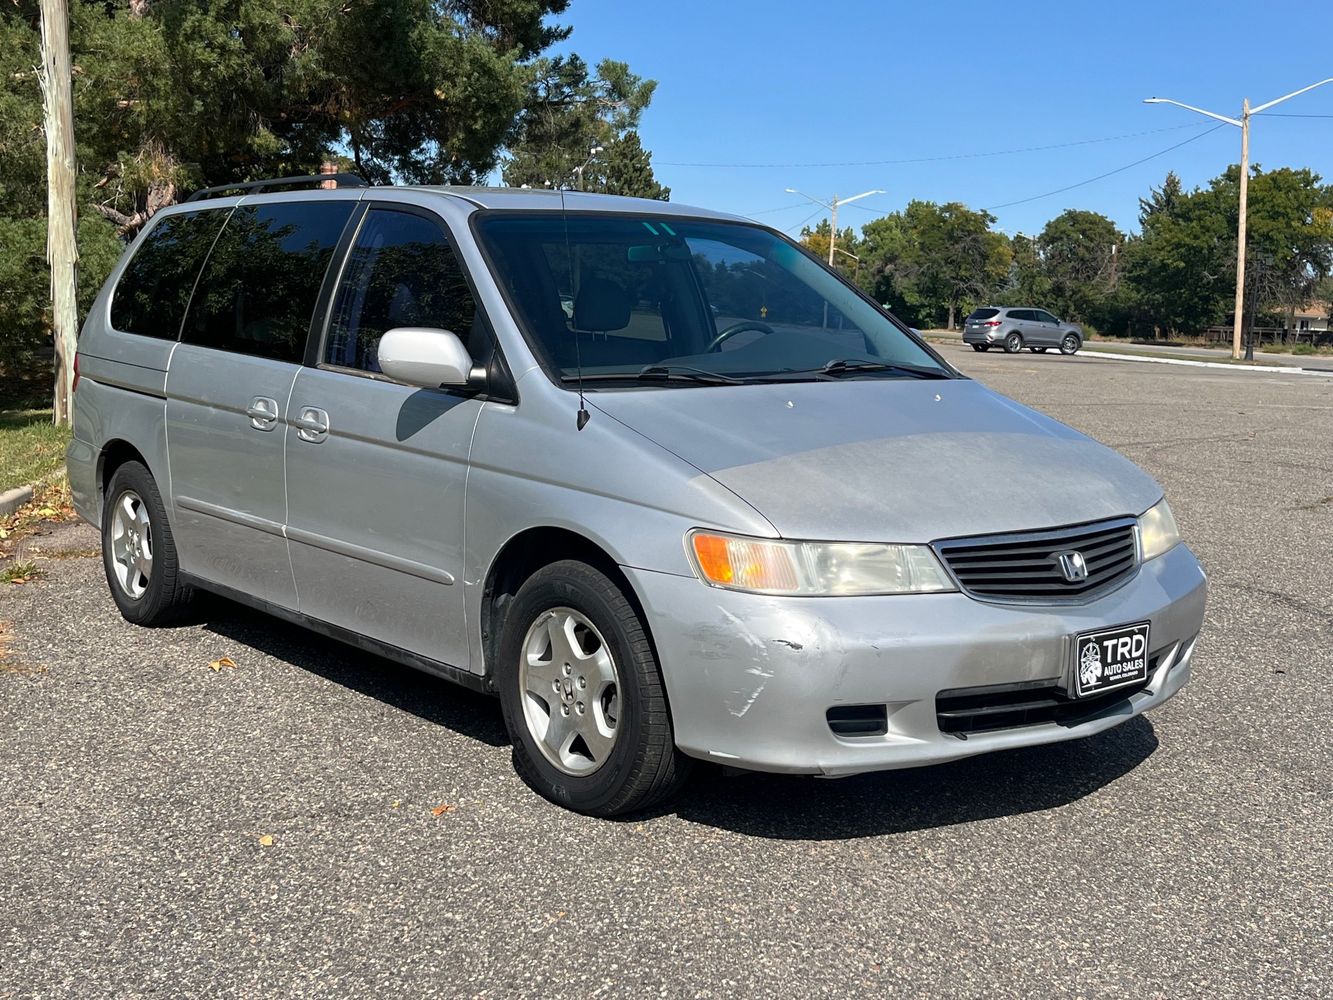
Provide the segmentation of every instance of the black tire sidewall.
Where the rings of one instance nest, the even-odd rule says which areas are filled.
[[[619,595],[619,588],[602,573],[584,564],[575,564],[581,571],[551,572],[563,564],[555,564],[535,574],[520,589],[505,617],[494,673],[506,724],[513,743],[514,765],[519,774],[540,793],[555,803],[582,813],[603,814],[618,811],[615,804],[634,771],[638,756],[643,752],[644,713],[643,670],[658,670],[654,658],[638,656],[623,615],[637,616],[622,594],[617,602],[607,588]],[[620,714],[616,741],[609,760],[588,776],[566,775],[547,760],[527,729],[519,680],[519,663],[526,634],[539,615],[555,607],[569,607],[586,616],[599,630],[617,666]]]
[[[1066,349],[1066,345],[1072,335],[1068,335],[1061,340],[1060,349],[1061,353],[1068,356],[1077,353],[1081,345],[1081,340],[1074,336],[1074,346],[1070,349]]]

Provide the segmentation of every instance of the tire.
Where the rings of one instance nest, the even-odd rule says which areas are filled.
[[[552,802],[584,814],[605,817],[643,810],[675,794],[688,775],[692,761],[676,749],[665,691],[655,652],[642,619],[619,586],[598,569],[577,560],[564,560],[539,569],[520,588],[504,618],[495,673],[506,726],[512,741],[515,770],[531,788]]]
[[[973,344],[972,346],[975,352],[984,352],[989,349],[989,345],[983,344]]]
[[[1035,354],[1038,353],[1043,354],[1047,352],[1048,347],[1028,347],[1029,351]]]
[[[1008,334],[1005,339],[1004,344],[1004,349],[1006,353],[1017,353],[1021,351],[1024,345],[1022,335],[1015,331]]]
[[[1060,346],[1060,353],[1067,356],[1075,354],[1081,348],[1081,340],[1075,333],[1069,333],[1062,338]]]
[[[124,618],[134,624],[151,627],[172,623],[180,619],[192,603],[194,590],[181,580],[176,548],[157,485],[148,469],[140,463],[132,461],[123,464],[114,472],[107,490],[102,513],[102,547],[104,568],[113,599]]]

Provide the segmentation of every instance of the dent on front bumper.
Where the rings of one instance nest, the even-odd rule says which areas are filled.
[[[836,775],[937,763],[1000,749],[1074,739],[1108,729],[1167,700],[1185,685],[1206,602],[1206,579],[1189,548],[1180,546],[1142,566],[1125,585],[1083,606],[1036,607],[984,603],[957,593],[863,598],[778,598],[717,590],[691,578],[633,569],[625,570],[644,602],[663,669],[678,747],[691,755],[755,770]],[[1067,682],[1074,633],[1145,620],[1151,622],[1151,650],[1158,659],[1145,687],[1074,723],[1043,723],[962,735],[940,732],[935,696],[943,690],[1038,681]],[[834,735],[826,718],[828,708],[863,704],[886,705],[887,734],[851,737]]]

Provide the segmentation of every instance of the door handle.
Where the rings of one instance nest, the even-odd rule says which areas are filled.
[[[262,431],[271,431],[277,426],[278,418],[278,408],[276,400],[267,397],[255,396],[245,412],[248,417],[252,428]]]
[[[308,406],[302,406],[299,411],[298,415],[292,422],[297,429],[297,435],[300,440],[312,443],[319,443],[327,438],[329,430],[329,417],[326,411],[316,407]]]

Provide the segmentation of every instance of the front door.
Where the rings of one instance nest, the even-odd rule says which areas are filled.
[[[286,517],[283,416],[302,358],[320,287],[334,248],[354,206],[351,201],[325,200],[305,203],[269,203],[236,209],[227,221],[200,276],[178,346],[171,357],[166,387],[166,431],[172,500],[178,521],[174,533],[183,570],[194,576],[286,608],[296,608],[295,588],[282,527]]]
[[[287,533],[302,613],[452,666],[468,669],[468,641],[463,612],[463,503],[470,444],[481,402],[462,392],[420,389],[396,383],[380,373],[376,352],[380,336],[390,328],[411,326],[449,330],[459,335],[480,362],[491,340],[440,220],[413,209],[371,206],[362,221],[335,293],[318,367],[300,370],[287,411]]]

